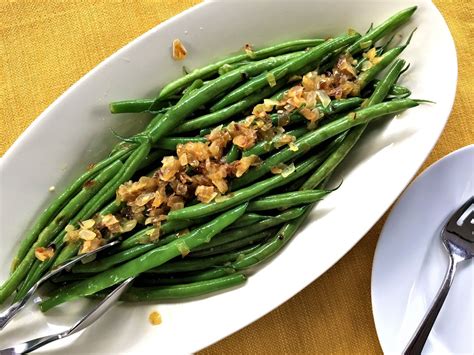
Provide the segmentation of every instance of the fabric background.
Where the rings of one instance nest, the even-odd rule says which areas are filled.
[[[194,0],[123,0],[94,1],[22,0],[0,0],[0,115],[1,129],[0,154],[4,153],[26,127],[49,105],[70,86],[91,69],[118,49],[149,29],[198,2]],[[385,219],[385,215],[360,242],[341,260],[320,278],[280,307],[256,322],[203,351],[202,354],[234,353],[254,354],[299,353],[380,353],[381,349],[376,336],[371,310],[370,291],[370,278],[373,254],[379,233]],[[457,95],[453,111],[441,138],[423,166],[422,170],[445,155],[461,147],[474,142],[473,91],[474,81],[472,39],[474,35],[474,1],[434,0],[446,19],[456,42],[459,64],[459,77]]]

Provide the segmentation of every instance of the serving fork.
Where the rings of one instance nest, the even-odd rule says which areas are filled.
[[[62,339],[77,333],[83,330],[94,323],[98,319],[114,304],[127,289],[134,278],[133,277],[126,280],[119,285],[88,313],[70,328],[56,334],[41,337],[18,344],[12,347],[0,350],[0,355],[16,355],[28,353],[54,341]]]
[[[109,248],[121,242],[119,239],[110,242],[92,251],[77,256],[73,258],[69,261],[55,268],[46,274],[31,287],[23,298],[14,303],[1,313],[0,314],[0,331],[8,324],[11,319],[23,309],[28,302],[33,296],[38,288],[48,280],[62,272],[62,271],[67,270],[79,262],[99,252]]]
[[[420,354],[424,346],[439,313],[447,296],[453,281],[459,263],[471,259],[474,255],[474,197],[472,197],[467,201],[455,212],[452,215],[444,227],[441,233],[442,242],[449,255],[449,261],[448,268],[441,286],[437,294],[428,311],[404,351],[404,354]]]

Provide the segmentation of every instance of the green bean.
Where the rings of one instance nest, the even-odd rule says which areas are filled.
[[[389,18],[381,24],[373,29],[365,35],[360,38],[347,49],[348,52],[353,55],[357,54],[373,45],[378,40],[387,34],[391,32],[400,26],[408,21],[416,10],[418,6],[414,6],[403,10],[395,14]]]
[[[234,161],[239,159],[240,151],[238,147],[238,146],[235,145],[233,143],[229,151],[226,156],[226,161],[227,163],[231,163]]]
[[[206,77],[213,74],[218,71],[219,68],[226,64],[230,64],[239,62],[243,60],[250,59],[258,60],[273,56],[301,50],[311,47],[318,46],[325,41],[321,39],[301,39],[282,43],[252,52],[252,57],[250,58],[248,53],[235,55],[221,60],[201,68],[193,70],[192,72],[168,84],[163,88],[158,96],[157,100],[162,100],[171,95],[177,92],[182,88],[197,79]]]
[[[175,151],[178,144],[185,144],[191,142],[203,142],[201,143],[207,142],[207,139],[202,137],[167,137],[159,140],[155,145],[155,147],[162,149],[168,150]]]
[[[294,74],[311,63],[315,67],[327,54],[353,43],[360,35],[345,35],[329,40],[322,44],[309,50],[301,56],[293,59],[271,70],[267,73],[263,73],[250,80],[237,88],[211,107],[210,110],[212,112],[216,111],[232,104],[260,89],[270,84],[268,79],[270,75],[276,82],[284,77],[288,75]]]
[[[210,280],[206,280],[188,284],[163,286],[156,288],[143,288],[133,287],[127,290],[119,299],[126,302],[143,302],[171,300],[178,300],[192,298],[201,296],[216,292],[243,284],[246,280],[246,277],[242,274],[237,273]],[[107,294],[100,294],[99,297],[105,297]]]
[[[275,135],[271,140],[267,141],[261,141],[256,144],[251,148],[242,152],[242,155],[245,156],[255,155],[259,156],[269,152],[280,147],[278,145],[284,135],[289,135],[298,138],[300,137],[309,131],[306,127],[302,127],[284,133]]]
[[[124,207],[124,205],[122,204],[117,204],[115,200],[113,201],[112,201],[108,204],[101,210],[100,215],[104,216],[105,215],[110,214],[114,214],[121,210],[120,209]]]
[[[230,71],[240,67],[244,65],[246,65],[250,63],[250,61],[241,61],[243,62],[239,62],[231,64],[225,64],[218,69],[218,73],[219,75],[223,75],[229,72]]]
[[[254,234],[243,237],[243,238],[232,241],[205,249],[193,252],[192,256],[199,257],[203,257],[226,253],[230,251],[249,246],[259,242],[270,237],[274,235],[277,229],[275,228],[270,228]]]
[[[156,99],[133,99],[131,100],[127,100],[111,102],[109,105],[110,112],[114,114],[121,113],[139,113],[147,110],[153,103]]]
[[[204,128],[199,131],[199,136],[203,137],[211,133],[212,129],[213,128]]]
[[[400,99],[382,103],[347,114],[343,117],[306,134],[293,143],[294,147],[282,149],[275,154],[264,161],[264,163],[252,169],[240,178],[235,180],[231,185],[232,189],[238,189],[249,184],[270,171],[271,168],[299,156],[322,142],[355,126],[367,123],[377,118],[384,116],[401,112],[407,109],[419,105],[416,101],[409,99]],[[186,208],[179,211],[184,211]]]
[[[196,79],[192,84],[183,90],[183,95],[181,99],[183,100],[184,99],[194,90],[199,88],[203,86],[204,84],[203,80],[200,79]]]
[[[51,308],[64,302],[78,298],[82,296],[87,296],[95,293],[112,286],[120,282],[163,264],[168,261],[180,255],[182,255],[205,243],[207,243],[217,234],[240,217],[245,211],[247,205],[244,204],[222,214],[203,226],[192,231],[188,234],[174,241],[159,248],[154,249],[139,257],[116,267],[98,274],[90,278],[60,290],[53,293],[51,297],[44,301],[40,304],[41,310],[44,312]]]
[[[403,59],[397,59],[393,65],[389,69],[384,79],[379,82],[371,96],[365,103],[365,106],[372,106],[376,104],[381,103],[389,93],[393,85],[397,80],[406,63]]]
[[[201,246],[197,248],[193,251],[192,255],[196,255],[196,252],[213,248],[220,245],[225,244],[239,240],[267,229],[271,228],[298,217],[304,212],[301,208],[295,208],[284,212],[276,216],[258,222],[246,228],[233,228],[226,231],[222,233],[207,244]]]
[[[270,97],[270,100],[275,101],[279,101],[283,99],[284,95],[288,92],[289,88],[288,86],[284,87],[284,88],[277,91],[274,95]],[[278,86],[278,83],[277,84]]]
[[[295,167],[295,171],[288,175],[278,175],[268,178],[253,186],[241,189],[232,193],[229,198],[218,202],[202,203],[169,212],[167,221],[175,220],[189,219],[207,216],[220,212],[261,195],[271,190],[289,183],[311,170],[321,163],[327,156],[340,142],[336,140],[334,143],[317,154],[312,155],[306,160]]]
[[[96,195],[95,195],[84,205],[76,218],[78,221],[92,217],[105,203],[114,197],[119,186],[130,179],[136,171],[142,161],[148,154],[150,150],[150,142],[145,142],[133,152],[131,156],[127,160],[117,175],[105,184]],[[56,266],[61,264],[78,253],[80,246],[80,242],[70,242],[61,252],[57,257],[53,265]]]
[[[53,238],[61,229],[65,227],[68,222],[76,212],[80,209],[82,205],[98,192],[117,172],[121,168],[122,164],[119,160],[116,160],[96,176],[93,180],[89,180],[82,188],[81,191],[66,204],[52,221],[42,230],[37,239],[16,269],[9,278],[3,284],[0,288],[0,304],[4,302],[14,291],[29,271],[35,259],[35,249],[39,247],[44,247],[48,246]]]
[[[298,53],[292,53],[290,54],[266,59],[249,64],[236,69],[220,77],[209,82],[201,88],[193,90],[186,99],[181,100],[168,111],[164,115],[148,133],[141,135],[155,143],[165,136],[172,132],[176,127],[180,126],[184,119],[205,104],[212,100],[218,95],[249,77],[261,73],[261,72],[275,67],[287,62],[293,57],[305,55]],[[141,137],[136,138],[139,142]]]
[[[158,243],[162,244],[163,238],[153,242],[150,240],[150,236],[154,231],[155,227],[147,227],[137,232],[132,236],[126,239],[118,246],[117,250],[126,250],[133,247],[148,244],[152,244],[157,245]],[[188,221],[183,221],[183,227],[177,227],[176,229],[187,228],[185,227],[195,224]],[[165,223],[160,229],[160,234],[168,234],[163,232],[163,228],[170,223]],[[174,233],[177,230],[173,230]]]
[[[406,98],[410,96],[411,95],[411,91],[407,88],[403,86],[395,84],[390,88],[390,90],[388,94],[389,97],[393,97],[401,99],[402,98]],[[374,83],[373,88],[375,89],[381,80],[376,79],[372,81]]]
[[[156,114],[165,112],[179,100],[181,96],[173,95],[164,100],[158,101],[160,102],[155,102],[155,98],[151,99],[133,99],[110,102],[109,109],[112,114],[129,113],[147,113]]]
[[[26,287],[30,284],[31,280],[35,278],[37,273],[35,271],[42,265],[40,264],[44,263],[48,261],[42,262],[37,259],[35,259],[30,268],[30,270],[20,284],[17,286],[16,291],[13,295],[13,298],[11,303],[14,303],[22,299],[28,290]],[[54,242],[50,244],[54,244]]]
[[[183,260],[171,261],[162,265],[155,269],[150,270],[145,274],[152,274],[156,275],[161,274],[170,274],[177,273],[198,271],[237,260],[237,259],[242,257],[244,254],[249,252],[255,249],[257,247],[253,246],[246,249],[236,251],[232,251],[228,253],[209,257],[188,259]]]
[[[271,217],[272,216],[268,216],[252,213],[246,213],[234,223],[230,226],[230,227],[234,228],[248,226]]]
[[[269,87],[262,90],[258,93],[251,95],[236,103],[221,110],[211,113],[186,121],[174,130],[175,133],[182,133],[204,128],[219,124],[253,106],[262,101],[262,100],[281,88],[283,86],[279,84],[275,87]],[[207,134],[211,131],[209,130],[206,134]]]
[[[258,199],[249,203],[248,211],[255,211],[270,210],[280,208],[287,208],[300,205],[310,204],[322,199],[332,191],[326,190],[313,190],[311,191],[297,191],[268,196]]]
[[[202,270],[204,271],[189,274],[176,276],[170,275],[156,275],[148,273],[139,276],[136,280],[137,285],[150,287],[151,286],[160,286],[182,284],[186,284],[203,281],[215,279],[229,275],[235,274],[235,270],[230,267],[225,266],[221,267],[215,267],[208,270]]]
[[[131,236],[126,239],[122,242],[120,244],[117,248],[119,250],[125,250],[129,248],[133,247],[137,245],[147,244],[150,243],[150,236],[153,232],[155,228],[156,227],[148,227],[136,232]]]

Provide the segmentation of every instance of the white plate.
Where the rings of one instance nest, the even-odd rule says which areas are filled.
[[[399,200],[389,216],[379,239],[374,259],[372,277],[372,305],[377,332],[384,352],[389,353],[400,353],[410,339],[436,294],[444,276],[448,263],[448,258],[440,238],[440,231],[447,218],[469,198],[474,195],[474,144],[461,149],[445,157],[430,167],[412,183]],[[456,276],[449,294],[426,343],[423,353],[433,353],[474,354],[474,264],[472,260],[461,265]]]
[[[0,212],[1,218],[0,278],[6,278],[9,263],[24,230],[51,197],[48,188],[54,184],[58,192],[90,162],[94,162],[104,156],[114,142],[110,128],[123,135],[140,129],[136,116],[113,117],[108,113],[107,102],[119,99],[151,96],[159,86],[182,74],[182,64],[192,69],[239,49],[246,42],[259,46],[293,38],[326,36],[346,31],[349,26],[364,32],[372,22],[378,23],[399,10],[415,4],[420,6],[413,20],[402,32],[405,37],[415,27],[419,28],[412,42],[403,55],[413,66],[402,82],[413,90],[413,97],[434,100],[437,105],[424,105],[402,114],[400,118],[374,124],[334,178],[345,177],[343,186],[317,207],[305,227],[283,252],[249,280],[245,286],[215,297],[188,302],[155,306],[145,305],[127,305],[116,308],[73,342],[68,348],[69,353],[99,352],[103,353],[142,352],[159,349],[165,352],[191,352],[207,346],[254,321],[284,302],[322,274],[356,244],[389,207],[415,174],[436,142],[447,120],[454,98],[457,74],[457,65],[454,44],[443,18],[430,1],[331,0],[305,1],[286,1],[231,1],[207,2],[189,10],[156,27],[110,57],[74,85],[41,115],[15,143],[2,159]],[[0,346],[47,332],[72,318],[55,316],[76,307],[68,306],[48,313],[47,318],[37,312],[27,312],[0,335]],[[170,57],[170,44],[175,37],[181,38],[189,51],[189,58],[184,62],[174,62]],[[147,320],[148,312],[157,308],[163,316],[163,325],[151,327]]]

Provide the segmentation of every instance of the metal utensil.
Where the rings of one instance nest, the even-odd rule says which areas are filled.
[[[119,243],[119,240],[114,240],[88,253],[82,254],[76,257],[52,270],[46,274],[38,281],[34,284],[23,298],[13,304],[0,314],[0,330],[2,330],[8,323],[27,303],[32,297],[38,288],[45,282],[52,277],[58,274],[64,270],[67,270],[80,261],[86,258],[99,252],[109,248]]]
[[[129,278],[117,287],[90,312],[81,319],[70,328],[62,332],[55,334],[37,338],[15,346],[1,350],[0,351],[0,355],[17,355],[31,352],[45,345],[57,340],[62,339],[79,332],[83,330],[92,324],[104,314],[119,298],[126,290],[134,278]]]
[[[414,335],[405,349],[403,354],[420,354],[424,346],[439,313],[447,296],[453,281],[458,264],[466,260],[471,259],[474,255],[474,196],[467,201],[450,217],[441,234],[442,242],[449,254],[449,263],[447,271],[441,286],[433,302]]]

